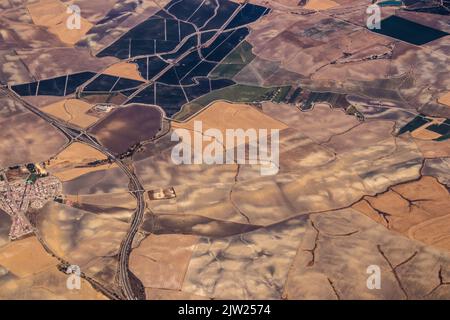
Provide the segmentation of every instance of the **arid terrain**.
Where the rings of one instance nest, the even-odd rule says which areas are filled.
[[[173,300],[243,299],[248,300],[363,300],[450,299],[450,1],[425,0],[391,1],[351,0],[70,0],[0,0],[0,299]],[[374,4],[380,11],[380,28],[369,27],[367,8]]]

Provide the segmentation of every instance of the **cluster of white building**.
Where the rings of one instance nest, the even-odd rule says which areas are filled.
[[[37,178],[35,181],[29,179],[25,180],[17,180],[12,182],[4,181],[0,181],[0,208],[11,216],[12,222],[10,233],[10,239],[12,240],[20,238],[32,232],[33,228],[25,214],[31,209],[40,209],[49,201],[61,194],[62,190],[62,184],[56,177],[50,176]]]

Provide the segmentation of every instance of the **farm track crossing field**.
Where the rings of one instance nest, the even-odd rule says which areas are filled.
[[[393,300],[450,299],[450,46],[450,1],[375,1],[381,11],[381,30],[367,28],[369,0],[14,0],[0,2],[0,299],[83,299],[140,300],[151,299],[256,300]],[[70,290],[79,276],[82,289]]]

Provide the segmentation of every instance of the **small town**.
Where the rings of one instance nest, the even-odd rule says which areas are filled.
[[[50,176],[39,164],[29,164],[25,166],[12,167],[0,173],[0,209],[9,214],[12,220],[12,224],[9,235],[10,240],[15,240],[20,239],[33,232],[33,227],[27,215],[30,211],[42,208],[48,201],[53,199],[61,193],[62,189],[62,184],[56,177]]]

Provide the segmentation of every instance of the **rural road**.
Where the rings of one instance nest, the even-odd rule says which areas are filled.
[[[19,96],[4,85],[0,89],[0,95],[9,97],[19,101],[31,112],[38,116],[54,127],[61,131],[70,141],[77,141],[88,145],[101,152],[118,165],[118,167],[130,178],[130,191],[135,197],[137,201],[137,207],[132,219],[130,227],[121,245],[119,252],[119,266],[118,270],[119,276],[119,283],[122,293],[124,299],[133,300],[139,299],[139,295],[135,293],[131,284],[129,270],[129,256],[131,251],[134,238],[143,219],[145,207],[144,194],[144,189],[136,175],[119,159],[96,141],[89,134],[60,121],[44,113],[37,108],[25,101]]]

